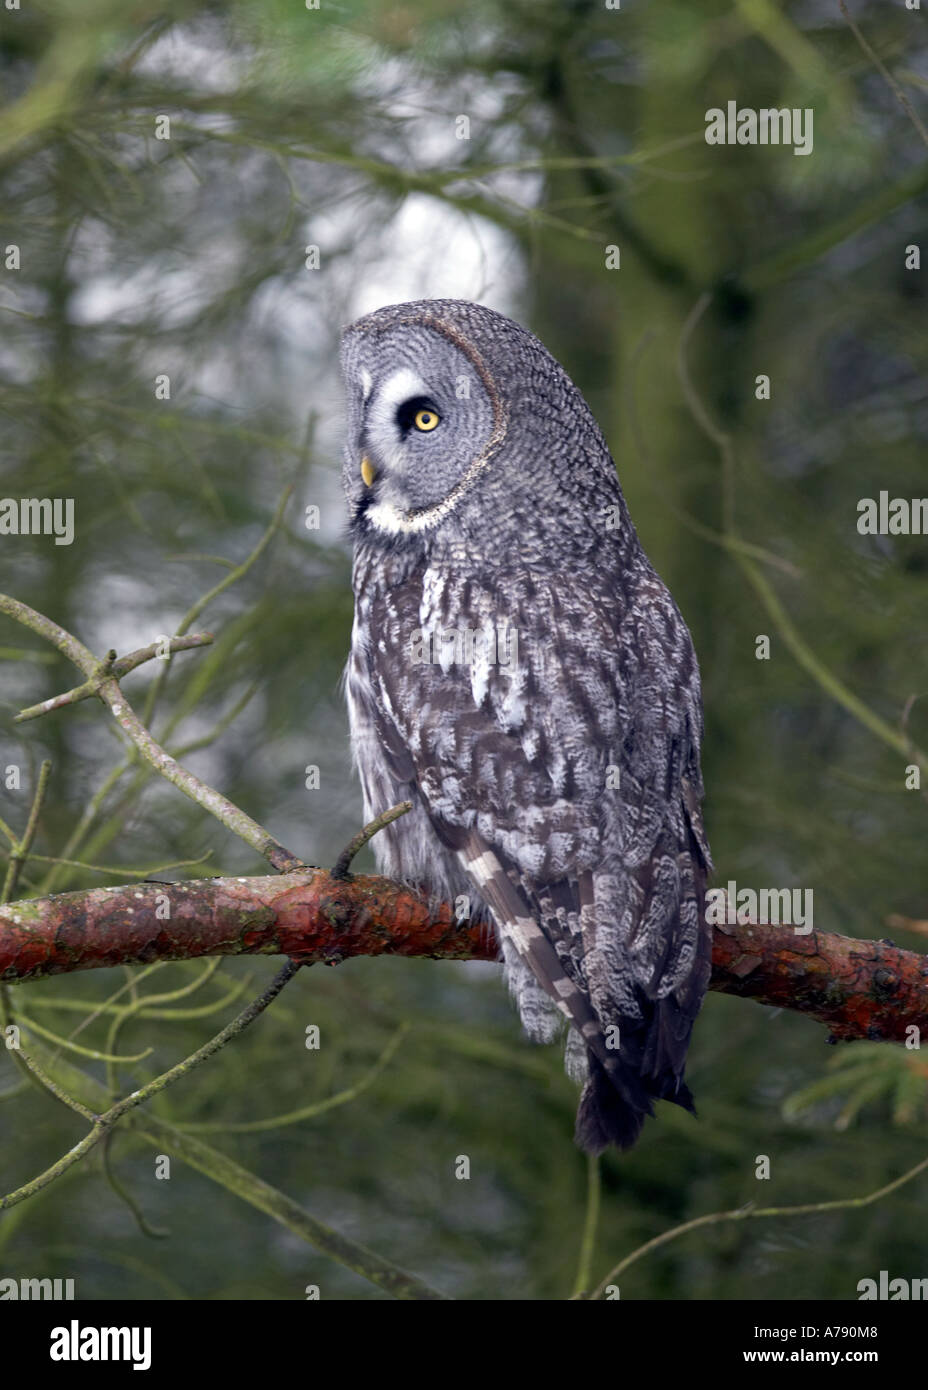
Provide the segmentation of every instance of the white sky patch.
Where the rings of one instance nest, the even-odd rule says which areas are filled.
[[[433,297],[469,299],[516,318],[527,273],[518,241],[492,222],[420,191],[406,196],[391,215],[371,216],[371,191],[364,180],[314,177],[314,181],[297,180],[307,201],[291,232],[293,273],[269,277],[252,298],[243,327],[251,336],[251,370],[243,377],[240,342],[232,342],[227,353],[212,348],[209,359],[164,353],[159,342],[139,361],[140,376],[171,372],[173,400],[203,395],[227,407],[232,421],[245,424],[271,377],[277,401],[287,402],[280,418],[280,431],[301,439],[311,410],[317,415],[312,449],[317,460],[306,499],[320,505],[320,527],[314,538],[324,544],[345,542],[345,510],[340,479],[345,413],[337,357],[339,328],[364,314],[388,304]],[[466,178],[469,143],[455,139],[457,111],[469,113],[477,131],[488,129],[521,83],[515,78],[458,84],[437,93],[402,61],[365,63],[356,51],[358,97],[378,98],[396,122],[383,136],[385,148],[378,152],[375,138],[364,151],[421,172],[462,166],[461,193],[498,191],[528,206],[536,200],[539,174],[515,170],[490,176],[485,184]],[[102,224],[88,230],[71,311],[81,326],[130,328],[151,318],[163,331],[178,332],[237,271],[238,239],[210,222],[203,246],[168,251],[156,262],[120,265],[113,236]],[[141,71],[178,80],[206,92],[230,88],[254,74],[255,54],[245,45],[234,53],[217,41],[218,26],[206,19],[176,29],[154,43],[139,64]],[[486,158],[505,164],[524,156],[519,136],[504,127]],[[165,170],[166,187],[175,178],[178,197],[189,197],[189,169]],[[321,271],[302,271],[306,245],[320,246]],[[186,118],[208,129],[211,118]],[[383,517],[388,530],[397,518]]]
[[[183,614],[179,611],[169,612],[159,607],[159,597],[149,580],[126,574],[94,574],[92,585],[85,586],[80,593],[82,638],[93,651],[103,652],[113,647],[122,655],[148,644],[160,636],[174,634]],[[147,667],[152,674],[157,666],[153,660]]]
[[[240,28],[237,34],[235,50],[220,41],[221,27],[209,19],[195,19],[185,24],[171,26],[167,32],[155,40],[135,64],[135,71],[160,79],[169,78],[208,91],[219,92],[233,90],[245,82],[249,62],[253,60],[253,52],[246,44]]]
[[[182,259],[168,250],[161,259],[122,268],[118,273],[101,266],[98,274],[86,263],[81,265],[83,282],[76,286],[71,302],[71,312],[75,321],[83,325],[119,324],[133,326],[151,316],[163,331],[180,328],[212,300],[213,296],[239,269],[240,248],[234,237],[211,237],[198,253],[185,248]],[[82,258],[88,239],[83,239],[77,246]]]
[[[510,235],[483,218],[460,212],[427,195],[415,193],[407,197],[381,235],[378,248],[362,243],[358,249],[366,270],[349,300],[352,319],[387,305],[423,298],[460,298],[476,300],[511,316],[522,275],[521,255]]]

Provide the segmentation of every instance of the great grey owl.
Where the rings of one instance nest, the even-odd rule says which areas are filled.
[[[633,1145],[656,1097],[693,1109],[683,1074],[691,1030],[709,982],[711,937],[703,909],[710,858],[700,810],[702,713],[698,668],[687,626],[638,541],[605,440],[579,391],[537,338],[500,314],[468,301],[434,299],[381,308],[345,329],[342,350],[347,416],[344,480],[354,544],[355,617],[345,681],[353,745],[368,820],[405,798],[414,808],[373,840],[380,871],[451,901],[470,900],[470,919],[492,923],[525,1030],[532,1039],[550,1042],[567,1023],[566,1069],[584,1085],[576,1123],[576,1141],[589,1153]]]

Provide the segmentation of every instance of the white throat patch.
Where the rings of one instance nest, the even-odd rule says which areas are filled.
[[[365,514],[367,518],[377,530],[392,535],[418,533],[427,529],[435,524],[450,512],[456,504],[459,496],[453,492],[449,497],[430,507],[417,512],[403,513],[391,503],[385,502],[376,503],[368,508]]]

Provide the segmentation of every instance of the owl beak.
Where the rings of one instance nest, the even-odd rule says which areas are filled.
[[[364,455],[362,458],[360,468],[362,478],[366,487],[371,487],[376,477],[376,471],[368,456]]]

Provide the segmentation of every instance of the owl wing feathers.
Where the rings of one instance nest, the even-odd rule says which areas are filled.
[[[576,1139],[585,1150],[598,1153],[612,1141],[626,1149],[636,1142],[645,1115],[653,1114],[649,1091],[642,1077],[642,1050],[634,1038],[623,1037],[613,998],[601,1014],[593,1007],[584,967],[595,948],[594,874],[584,873],[575,880],[566,879],[538,888],[521,875],[513,874],[536,931],[548,948],[545,952],[534,939],[523,948],[524,914],[516,919],[513,897],[495,891],[506,879],[501,870],[485,894],[500,928],[501,941],[513,944],[522,962],[543,986],[574,1030],[570,1035],[579,1057],[569,1071],[585,1083],[577,1116]],[[575,1046],[582,1038],[583,1048]]]
[[[690,1033],[708,981],[708,941],[702,906],[709,858],[699,811],[699,693],[688,633],[665,589],[649,569],[634,595],[591,574],[571,579],[513,570],[493,574],[493,584],[467,577],[467,613],[462,613],[454,583],[433,571],[387,589],[371,608],[367,655],[377,737],[394,781],[410,786],[443,846],[456,856],[481,907],[489,908],[497,928],[510,985],[530,1037],[551,1038],[553,1007],[569,1026],[568,1067],[587,1075],[577,1120],[577,1141],[589,1151],[634,1144],[654,1096],[693,1105],[682,1078]],[[412,662],[408,643],[413,631],[501,625],[519,633],[518,661],[510,664]],[[608,769],[618,769],[617,786],[607,788]],[[401,821],[382,834],[400,834]]]

